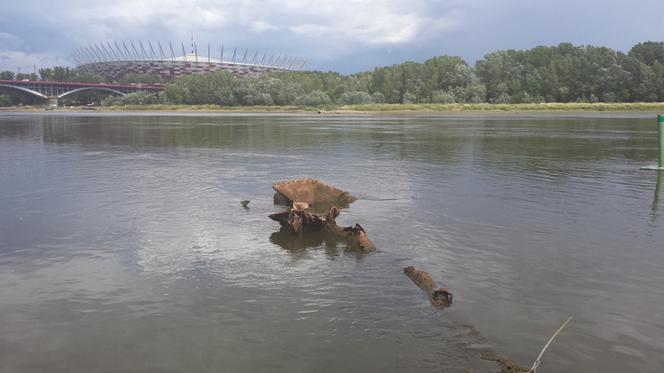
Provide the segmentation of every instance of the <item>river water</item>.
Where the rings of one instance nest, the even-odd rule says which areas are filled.
[[[656,162],[655,118],[547,116],[444,117],[226,115],[4,114],[0,116],[0,372],[429,372],[496,371],[498,365],[478,359],[478,353],[490,350],[530,366],[551,334],[569,316],[575,317],[547,351],[538,372],[660,372],[664,370],[664,205],[656,196],[658,173],[638,168]],[[360,198],[337,218],[342,224],[362,223],[380,251],[365,256],[318,240],[281,234],[267,215],[281,209],[272,203],[272,182],[300,177],[315,177],[349,191]],[[454,305],[443,311],[432,308],[421,291],[401,271],[410,264],[423,269],[454,292]],[[248,210],[239,205],[243,199],[251,200]]]

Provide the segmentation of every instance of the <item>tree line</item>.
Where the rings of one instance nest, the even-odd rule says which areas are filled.
[[[157,98],[139,94],[107,99],[106,104],[140,104],[162,102],[177,104],[256,105],[283,105],[316,106],[374,103],[525,103],[550,102],[647,102],[664,101],[664,42],[645,42],[634,45],[627,54],[606,47],[580,46],[564,43],[554,46],[541,46],[526,50],[506,50],[489,53],[472,66],[460,57],[452,56],[433,57],[422,63],[407,62],[350,75],[344,75],[334,72],[307,71],[301,72],[275,72],[249,76],[235,76],[225,70],[205,75],[193,75],[177,78],[167,84],[164,94]],[[87,75],[61,67],[39,70],[40,78],[50,80],[90,79],[103,82],[103,77]],[[128,74],[119,83],[162,83],[158,75]],[[0,78],[5,77],[8,72],[0,72]]]

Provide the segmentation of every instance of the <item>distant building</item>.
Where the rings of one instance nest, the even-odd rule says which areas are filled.
[[[171,43],[167,44],[170,53],[166,54],[160,42],[155,45],[148,41],[146,48],[140,40],[137,44],[121,42],[105,43],[97,43],[74,50],[72,55],[78,64],[77,70],[97,74],[112,80],[118,80],[128,74],[158,74],[165,80],[170,80],[176,77],[194,74],[204,74],[220,70],[224,70],[240,75],[258,74],[271,71],[300,71],[304,66],[306,61],[282,55],[278,56],[254,53],[252,58],[248,59],[248,49],[243,52],[241,59],[236,47],[233,51],[231,58],[224,54],[223,45],[218,53],[219,58],[211,58],[209,45],[205,55],[198,54],[196,45],[192,40],[192,51],[186,54],[182,43],[182,54],[176,55]]]

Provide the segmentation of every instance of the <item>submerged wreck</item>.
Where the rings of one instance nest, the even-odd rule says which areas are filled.
[[[336,236],[345,240],[349,248],[356,249],[367,252],[376,250],[376,248],[372,241],[369,239],[364,229],[360,224],[356,224],[353,226],[344,227],[340,226],[336,223],[336,218],[340,214],[340,210],[333,206],[328,212],[325,217],[323,228],[326,232]]]
[[[293,207],[288,210],[268,215],[273,220],[279,222],[281,226],[287,228],[293,233],[299,233],[305,230],[320,230],[326,222],[318,216],[310,213],[306,211],[302,204],[296,202]]]
[[[359,224],[348,226],[339,225],[336,220],[342,209],[357,199],[347,192],[313,179],[307,178],[274,183],[274,204],[287,206],[286,210],[270,214],[269,217],[281,225],[281,229],[270,236],[270,241],[288,250],[294,251],[323,244],[327,249],[334,248],[337,242],[344,242],[349,250],[362,253],[375,251],[376,247],[369,238],[365,229]],[[426,295],[431,305],[439,309],[449,308],[453,302],[453,295],[446,286],[438,286],[428,273],[409,265],[402,270]],[[570,321],[571,317],[550,337],[531,368],[521,366],[509,358],[499,356],[491,350],[480,354],[480,359],[497,362],[500,366],[499,373],[512,373],[535,372],[543,354],[553,340]],[[246,209],[249,201],[241,201]]]
[[[293,202],[302,202],[307,204],[310,208],[326,206],[325,210],[332,206],[343,208],[347,207],[357,199],[349,193],[315,179],[307,178],[274,183],[272,186],[275,191],[274,199],[274,203],[278,205],[292,206]]]
[[[368,237],[364,228],[359,224],[345,227],[337,224],[336,219],[340,212],[339,208],[347,206],[357,199],[347,192],[313,179],[306,178],[276,183],[272,185],[276,192],[274,196],[274,204],[290,206],[288,210],[268,215],[273,220],[279,222],[283,228],[297,235],[309,231],[322,231],[339,239],[343,239],[349,248],[366,252],[375,251],[375,245]],[[327,207],[327,212],[324,218],[314,213],[317,210]]]

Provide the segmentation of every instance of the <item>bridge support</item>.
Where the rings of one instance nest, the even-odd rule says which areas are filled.
[[[50,107],[57,107],[58,105],[58,101],[59,101],[57,96],[48,96],[47,99],[47,105]]]

